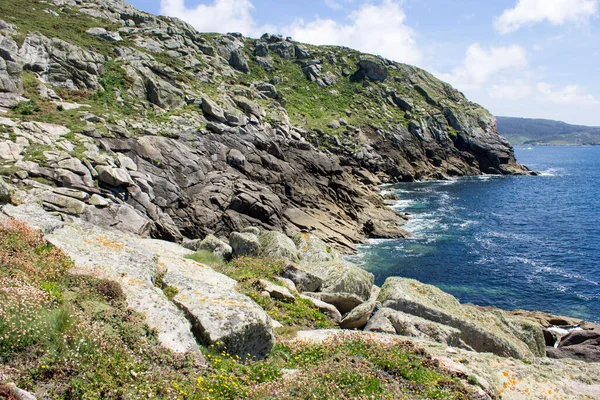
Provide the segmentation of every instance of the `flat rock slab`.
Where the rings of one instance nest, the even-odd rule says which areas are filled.
[[[145,239],[114,230],[104,229],[76,219],[61,223],[37,206],[5,206],[4,212],[8,215],[42,229],[46,234],[46,238],[72,258],[76,266],[72,272],[117,281],[122,287],[130,308],[145,315],[147,324],[158,332],[158,338],[165,347],[177,353],[194,352],[201,356],[198,344],[209,345],[218,342],[231,353],[245,357],[249,354],[259,357],[264,355],[271,348],[274,339],[270,319],[264,311],[248,297],[236,292],[236,281],[205,266],[183,257],[192,252],[175,243],[151,239]],[[157,276],[162,277],[163,283],[177,289],[177,293],[171,302],[155,284]]]

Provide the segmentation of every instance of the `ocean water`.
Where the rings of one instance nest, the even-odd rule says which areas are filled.
[[[535,177],[498,177],[486,176],[444,181],[402,184],[383,188],[402,196],[393,209],[412,214],[409,223],[404,227],[414,235],[411,239],[393,240],[374,240],[360,248],[353,260],[375,275],[376,284],[381,285],[389,275],[407,277],[438,286],[464,302],[482,305],[490,305],[510,310],[519,309],[538,310],[600,322],[600,147],[516,147],[517,160],[542,174]]]

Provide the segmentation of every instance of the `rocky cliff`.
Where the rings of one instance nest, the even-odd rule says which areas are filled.
[[[336,247],[350,251],[363,237],[400,237],[404,220],[385,207],[376,185],[383,183],[479,174],[520,174],[529,172],[515,161],[511,145],[497,134],[495,119],[485,109],[467,100],[462,94],[421,69],[340,47],[310,46],[269,34],[253,40],[237,34],[220,35],[199,33],[181,20],[147,14],[120,0],[3,0],[0,4],[0,128],[0,173],[28,191],[29,200],[41,202],[47,209],[78,216],[90,222],[139,234],[175,241],[227,233],[252,225],[293,234],[310,230]]]

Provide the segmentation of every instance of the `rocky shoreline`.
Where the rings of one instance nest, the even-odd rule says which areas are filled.
[[[344,338],[345,332],[361,333],[374,340],[409,340],[429,350],[433,357],[448,368],[476,374],[483,398],[501,394],[516,376],[484,373],[482,363],[493,355],[496,364],[505,366],[521,359],[527,365],[552,365],[556,371],[573,363],[549,364],[548,357],[556,359],[574,358],[593,369],[598,367],[600,326],[538,312],[517,311],[509,312],[494,308],[461,304],[452,296],[434,287],[409,279],[390,276],[381,288],[373,285],[373,275],[344,260],[338,252],[310,233],[301,233],[291,238],[279,232],[250,227],[231,234],[229,238],[210,236],[202,240],[188,241],[182,245],[153,239],[145,239],[109,228],[103,228],[75,218],[46,211],[34,203],[17,206],[3,205],[4,223],[7,217],[22,221],[44,232],[46,239],[64,251],[76,263],[72,272],[116,281],[122,289],[129,307],[145,316],[146,323],[155,330],[162,345],[176,353],[196,354],[197,362],[205,362],[198,346],[221,346],[236,357],[264,357],[276,342],[277,331],[282,324],[272,318],[252,299],[238,292],[239,283],[207,266],[184,258],[196,251],[210,252],[224,258],[248,256],[287,260],[278,277],[253,281],[262,296],[283,302],[308,301],[341,329],[297,332],[297,340],[325,340],[330,337]],[[530,368],[527,377],[530,385],[542,385],[544,375]],[[455,359],[476,359],[481,357],[474,365],[461,366]],[[586,390],[590,393],[597,393],[598,382],[593,381]],[[578,324],[577,328],[569,332],[557,330]],[[568,384],[553,389],[564,394]],[[174,295],[166,296],[168,286]]]

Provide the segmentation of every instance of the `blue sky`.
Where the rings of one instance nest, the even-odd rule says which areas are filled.
[[[247,0],[129,0],[137,8],[156,14],[175,16],[185,20],[201,31],[224,32],[240,32],[255,38],[265,32],[280,33],[306,43],[343,45],[421,67],[458,88],[471,100],[483,105],[496,115],[557,119],[572,123],[600,126],[600,0],[493,0],[311,0],[301,1]]]

